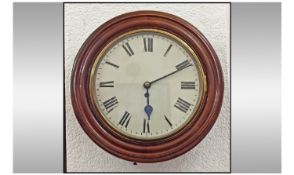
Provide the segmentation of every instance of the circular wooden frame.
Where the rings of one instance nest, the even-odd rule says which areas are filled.
[[[135,162],[156,162],[168,160],[176,157],[185,153],[197,145],[207,134],[215,122],[221,109],[223,96],[224,86],[222,71],[218,58],[214,50],[205,37],[194,27],[183,19],[170,14],[154,11],[138,11],[121,15],[112,19],[105,23],[93,32],[85,42],[79,51],[75,60],[71,80],[71,96],[73,108],[76,116],[80,124],[89,137],[99,146],[110,153],[120,158]],[[206,79],[206,92],[196,115],[182,130],[171,136],[160,140],[142,141],[125,137],[113,131],[103,120],[101,114],[95,109],[95,105],[90,97],[90,76],[93,65],[97,56],[107,44],[124,33],[139,29],[156,29],[168,32],[180,38],[188,44],[198,57],[204,72]]]

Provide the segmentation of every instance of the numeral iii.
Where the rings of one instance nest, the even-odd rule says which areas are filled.
[[[181,89],[195,89],[195,82],[181,82]]]

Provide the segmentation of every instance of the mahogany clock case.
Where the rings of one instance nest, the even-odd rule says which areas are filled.
[[[95,143],[110,153],[127,160],[137,162],[157,162],[171,159],[180,155],[186,152],[198,144],[204,138],[211,128],[216,120],[221,109],[223,94],[223,77],[221,67],[217,56],[213,48],[201,33],[195,28],[187,22],[180,18],[170,14],[154,11],[138,11],[121,15],[110,20],[101,26],[89,37],[80,50],[75,61],[72,74],[71,91],[72,104],[77,118],[84,130]],[[115,132],[103,119],[102,114],[96,109],[90,92],[91,86],[90,79],[91,71],[97,56],[108,43],[123,34],[137,29],[153,29],[162,30],[175,35],[179,37],[189,45],[197,55],[202,66],[206,80],[206,91],[204,91],[204,97],[200,102],[199,110],[194,115],[191,121],[182,130],[171,136],[159,140],[143,141],[131,139]]]
[[[183,19],[171,14],[155,11],[135,11],[137,12],[126,13],[110,20],[102,25],[91,34],[81,47],[76,57],[73,67],[71,77],[71,99],[73,108],[76,116],[81,126],[85,132],[95,143],[108,152],[123,159],[134,162],[157,162],[169,160],[179,156],[185,153],[196,146],[207,134],[215,123],[221,109],[222,105],[224,90],[224,83],[222,69],[218,58],[213,48],[203,34],[192,25]],[[145,141],[132,139],[117,133],[105,122],[101,116],[102,114],[97,111],[91,99],[91,94],[89,85],[91,70],[97,56],[107,44],[122,34],[139,29],[152,29],[161,30],[175,35],[186,42],[198,56],[206,78],[206,90],[204,97],[201,101],[199,109],[191,121],[182,129],[174,135],[158,140]]]

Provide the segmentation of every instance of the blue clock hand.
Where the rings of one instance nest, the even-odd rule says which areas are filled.
[[[150,120],[151,114],[153,110],[153,108],[149,103],[149,91],[148,91],[152,84],[156,82],[172,75],[182,70],[191,66],[193,65],[186,61],[184,63],[186,64],[181,63],[181,66],[177,67],[176,65],[177,70],[174,71],[165,75],[150,82],[148,81],[144,82],[143,86],[146,90],[146,93],[143,95],[145,96],[147,100],[147,104],[144,108],[144,110],[148,117],[148,120]]]
[[[150,88],[149,84],[150,84],[149,82],[145,82],[144,85],[144,86],[146,89],[146,93],[143,95],[146,97],[147,101],[147,103],[145,107],[144,106],[144,111],[145,111],[148,117],[148,120],[150,120],[151,114],[153,110],[153,108],[149,103],[149,94],[150,96],[149,92],[149,88]]]

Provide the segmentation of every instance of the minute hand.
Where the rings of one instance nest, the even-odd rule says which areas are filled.
[[[167,77],[176,73],[192,65],[190,64],[182,68],[176,70],[168,74],[154,80],[149,83],[152,84]]]

